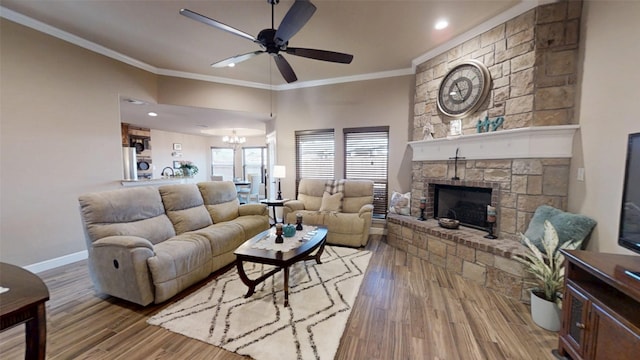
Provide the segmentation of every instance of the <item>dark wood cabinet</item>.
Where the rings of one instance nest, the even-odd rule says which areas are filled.
[[[637,359],[640,353],[640,281],[628,275],[626,271],[640,271],[640,256],[595,253],[586,251],[563,251],[566,258],[565,296],[563,303],[563,324],[559,336],[559,354],[572,359]]]

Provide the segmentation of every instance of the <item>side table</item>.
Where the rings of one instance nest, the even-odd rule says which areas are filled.
[[[26,346],[25,359],[45,359],[46,351],[46,313],[45,302],[49,300],[49,291],[43,281],[36,275],[15,265],[0,263],[0,286],[10,289],[0,295],[0,332],[22,323],[25,323]]]
[[[276,207],[283,207],[284,203],[290,199],[274,200],[276,199],[264,199],[259,202],[268,206],[272,207],[273,216],[274,220],[274,224],[270,225],[273,226],[278,223],[277,218],[276,211]],[[284,223],[284,218],[283,221]]]

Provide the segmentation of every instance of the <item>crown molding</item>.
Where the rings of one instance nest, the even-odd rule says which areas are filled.
[[[414,72],[417,66],[475,37],[490,30],[495,27],[532,9],[542,4],[547,3],[554,2],[557,0],[523,0],[521,3],[512,7],[466,32],[432,49],[420,56],[412,60],[412,68]]]
[[[557,0],[524,0],[523,2],[490,19],[482,24],[412,60],[410,68],[393,70],[349,76],[317,80],[298,82],[290,84],[274,85],[185,72],[159,68],[133,58],[82,38],[1,6],[0,7],[0,17],[1,17],[89,50],[154,74],[240,86],[254,88],[279,91],[312,87],[351,82],[372,80],[400,76],[413,75],[418,65],[480,34],[541,4],[553,2]]]
[[[4,7],[0,6],[0,17],[60,39],[86,49],[108,57],[152,73],[158,74],[158,69],[155,67],[130,57],[97,44],[72,34],[31,18]]]

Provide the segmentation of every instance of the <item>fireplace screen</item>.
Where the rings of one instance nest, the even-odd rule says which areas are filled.
[[[446,218],[457,219],[463,225],[483,230],[489,229],[486,222],[487,214],[487,205],[491,205],[491,199],[492,189],[488,188],[468,187],[464,186],[442,185],[436,184],[434,195],[434,214],[436,219],[441,218]]]

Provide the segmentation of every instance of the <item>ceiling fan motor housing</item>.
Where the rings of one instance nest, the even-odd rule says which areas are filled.
[[[275,39],[276,29],[264,29],[258,34],[257,39],[261,46],[270,54],[277,54],[281,50],[285,49],[288,42],[286,42],[280,47],[276,44]]]

